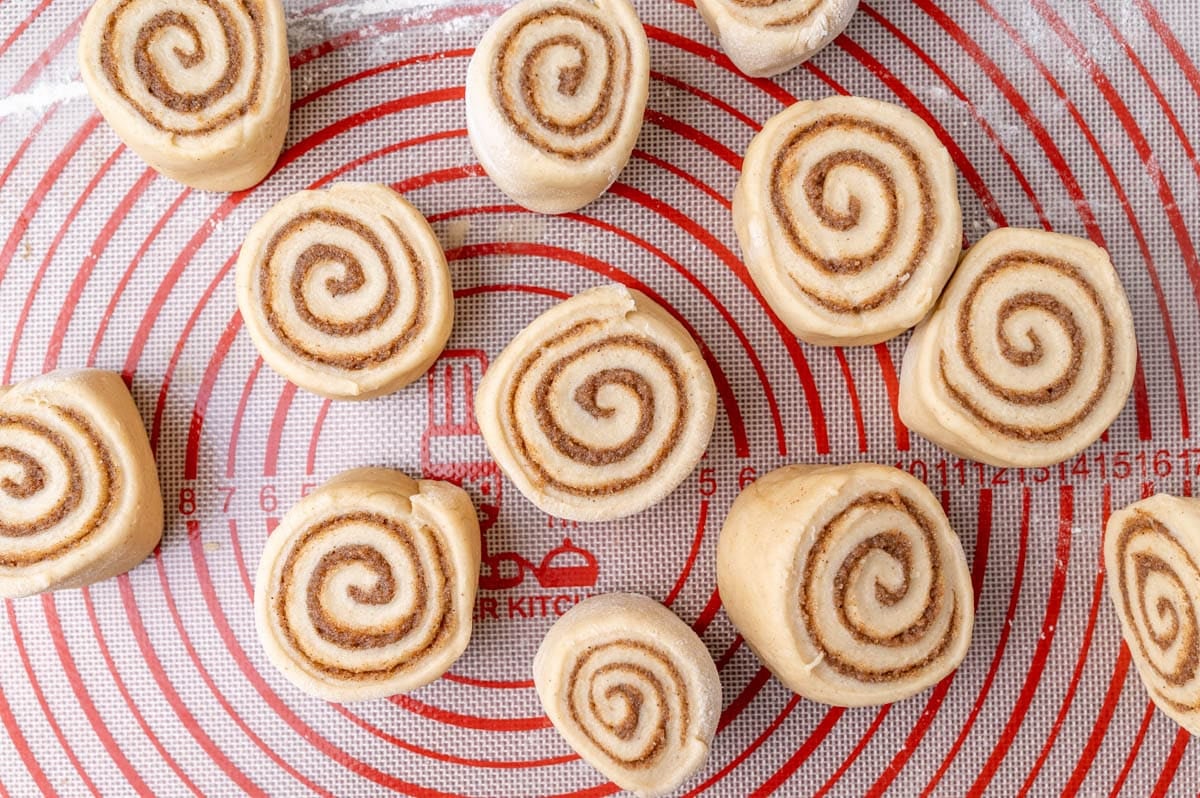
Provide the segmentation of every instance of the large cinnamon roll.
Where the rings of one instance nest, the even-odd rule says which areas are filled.
[[[645,295],[614,285],[591,289],[559,304],[533,321],[491,364],[480,384],[475,405],[480,430],[496,461],[527,499],[549,514],[580,521],[608,520],[637,513],[665,497],[687,477],[706,450],[715,422],[715,386],[699,348],[680,324]]]
[[[497,186],[520,205],[541,213],[561,213],[575,210],[597,198],[612,184],[627,163],[642,126],[649,85],[649,54],[644,30],[629,0],[522,0],[502,15],[480,41],[468,69],[465,98],[469,139],[482,165]]]
[[[81,33],[79,59],[82,77],[95,104],[120,138],[157,171],[182,183],[205,190],[231,191],[249,188],[264,178],[278,158],[287,129],[291,95],[290,72],[284,12],[279,0],[99,0],[90,8]]]
[[[255,606],[259,634],[269,659],[291,682],[312,695],[339,703],[405,693],[439,678],[458,658],[469,643],[481,555],[480,532],[475,510],[466,492],[448,482],[414,481],[400,472],[379,468],[364,468],[343,472],[297,503],[268,538],[257,576]]]
[[[534,682],[545,711],[557,730],[580,756],[618,786],[642,796],[664,795],[676,789],[706,762],[722,706],[719,675],[709,653],[695,632],[664,606],[642,595],[608,594],[585,599],[560,618],[546,635],[533,662]]]
[[[837,466],[794,466],[777,469],[753,483],[736,499],[725,522],[718,545],[717,572],[720,593],[728,616],[761,660],[785,686],[809,699],[840,706],[878,705],[906,698],[940,681],[959,666],[969,645],[973,622],[972,583],[961,544],[935,497],[922,482],[895,468],[869,464]]]
[[[1105,251],[1082,239],[1032,230],[1002,229],[990,233],[968,251],[931,317],[916,329],[904,357],[900,382],[899,413],[909,427],[957,455],[998,466],[1039,467],[1060,463],[1096,441],[1122,410],[1132,387],[1137,356],[1132,317],[1121,283]]]
[[[899,106],[858,97],[834,97],[819,101],[797,103],[767,122],[749,145],[733,201],[735,226],[749,272],[766,300],[793,333],[809,343],[824,345],[874,344],[895,336],[917,324],[932,308],[956,264],[961,248],[961,211],[957,200],[956,175],[950,156],[929,127],[915,115]]]
[[[340,184],[323,191],[303,191],[283,199],[254,225],[240,251],[237,269],[238,304],[248,331],[265,361],[284,377],[311,392],[336,399],[367,399],[393,392],[417,379],[434,363],[449,337],[453,318],[453,299],[447,262],[435,234],[418,210],[386,185]]]
[[[57,589],[81,587],[126,572],[150,555],[162,536],[163,508],[155,463],[141,418],[123,379],[115,373],[94,370],[58,371],[0,389],[0,597],[14,598]]]
[[[1158,708],[1193,735],[1200,735],[1200,500],[1158,495],[1136,503],[1110,516],[1104,542],[1104,560],[1109,592],[1119,618],[1122,632],[1143,683]]]
[[[846,27],[858,6],[858,0],[696,0],[696,5],[707,24],[718,37],[723,49],[733,63],[746,75],[761,77],[772,76],[791,69],[809,59],[839,35]]]

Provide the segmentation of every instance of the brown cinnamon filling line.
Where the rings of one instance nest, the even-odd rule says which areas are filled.
[[[820,530],[806,559],[798,603],[807,633],[826,663],[840,674],[864,683],[879,684],[907,679],[935,664],[949,647],[958,631],[959,613],[957,594],[946,589],[940,551],[934,533],[933,524],[917,505],[898,491],[867,493],[851,501]],[[921,531],[921,540],[929,555],[932,587],[920,614],[914,622],[893,636],[882,637],[851,619],[846,608],[848,592],[860,574],[861,563],[872,551],[881,551],[899,563],[903,571],[902,585],[896,591],[876,582],[875,596],[882,606],[894,606],[908,595],[913,564],[913,544],[910,535],[900,530],[887,530],[859,543],[839,566],[834,581],[832,600],[839,624],[859,642],[870,645],[899,649],[917,644],[928,635],[932,626],[943,613],[949,592],[950,621],[943,636],[932,650],[919,660],[906,665],[893,666],[853,661],[829,646],[821,634],[821,625],[815,614],[823,600],[814,593],[817,587],[816,568],[819,563],[827,561],[834,539],[835,529],[850,512],[860,510],[898,510],[908,516]]]
[[[1053,270],[1079,287],[1087,295],[1103,328],[1102,365],[1095,377],[1096,386],[1078,411],[1058,424],[1043,428],[1019,425],[1010,417],[995,417],[971,399],[967,390],[954,383],[948,369],[945,351],[939,353],[939,376],[951,397],[972,417],[990,429],[1016,440],[1043,442],[1061,440],[1091,415],[1108,390],[1115,357],[1115,335],[1111,319],[1095,287],[1077,267],[1065,261],[1033,252],[1018,251],[1004,255],[988,266],[973,283],[956,316],[959,354],[969,374],[993,396],[1013,406],[1013,416],[1024,407],[1040,407],[1056,401],[1068,393],[1080,380],[1084,352],[1089,343],[1070,309],[1054,296],[1041,291],[1024,291],[1007,298],[1002,304],[994,324],[1004,358],[1017,366],[1028,367],[1040,363],[1045,355],[1045,347],[1034,330],[1027,333],[1028,346],[1022,348],[1013,343],[1005,333],[1005,324],[1015,313],[1033,309],[1051,319],[1062,328],[1070,342],[1069,358],[1061,376],[1050,384],[1030,391],[1002,386],[993,380],[978,359],[971,326],[975,301],[984,284],[1006,272],[1019,272],[1033,265]]]
[[[116,50],[121,17],[131,6],[145,0],[123,0],[110,14],[105,22],[99,57],[101,67],[110,85],[149,125],[159,130],[183,136],[197,136],[209,134],[252,112],[259,106],[265,45],[263,10],[258,0],[197,0],[212,10],[220,25],[228,59],[221,74],[206,91],[198,93],[180,92],[175,89],[166,70],[155,61],[151,48],[164,31],[174,29],[182,31],[193,44],[189,51],[175,46],[173,53],[181,69],[193,68],[204,61],[209,51],[194,20],[181,11],[165,10],[151,17],[136,33],[133,57],[136,75],[148,93],[168,109],[180,113],[196,115],[208,109],[231,93],[241,77],[243,69],[254,69],[245,100],[201,126],[184,128],[169,126],[150,109],[134,99],[125,83],[128,76],[122,74],[120,57]],[[230,4],[239,8],[248,18],[253,37],[249,47],[243,41],[229,9]],[[247,63],[247,49],[253,53],[252,63]]]
[[[397,336],[368,352],[338,354],[322,351],[307,344],[300,333],[288,330],[270,299],[278,274],[287,274],[290,296],[298,315],[311,328],[331,337],[353,337],[382,327],[394,313],[399,302],[400,292],[397,269],[380,237],[359,220],[331,208],[300,213],[281,226],[269,241],[259,268],[258,281],[259,295],[265,320],[278,339],[294,353],[308,361],[349,371],[356,371],[379,366],[399,356],[425,328],[428,301],[427,265],[420,261],[410,241],[391,219],[387,219],[388,228],[402,249],[409,265],[415,297],[415,312]],[[334,263],[344,268],[343,277],[326,279],[324,286],[331,296],[338,297],[360,290],[366,283],[364,266],[350,251],[329,244],[315,243],[306,248],[293,264],[277,264],[277,250],[289,236],[302,235],[309,224],[322,224],[347,229],[368,244],[386,275],[386,288],[380,300],[370,312],[347,323],[324,318],[310,308],[304,295],[304,287],[312,271],[319,266]]]
[[[1118,583],[1120,588],[1120,612],[1124,616],[1142,660],[1168,685],[1179,688],[1193,687],[1200,693],[1200,608],[1188,601],[1179,607],[1163,596],[1151,609],[1146,600],[1146,586],[1151,575],[1166,579],[1181,596],[1188,597],[1189,591],[1179,569],[1185,565],[1193,574],[1200,575],[1200,567],[1178,540],[1174,532],[1150,513],[1138,509],[1119,531],[1117,542]],[[1170,560],[1149,551],[1130,552],[1138,536],[1170,541],[1176,551]],[[1171,671],[1163,671],[1150,656],[1149,644],[1164,654],[1177,643],[1180,651],[1176,665]],[[1147,685],[1159,701],[1181,712],[1200,712],[1200,695],[1194,703],[1182,703],[1171,698],[1153,685]],[[1154,633],[1150,614],[1153,608],[1159,619],[1167,619],[1169,628],[1163,633]],[[1138,632],[1135,613],[1140,615],[1144,627],[1149,633],[1149,640]],[[1131,595],[1128,570],[1132,564],[1135,595]]]
[[[281,569],[274,605],[277,625],[293,651],[302,657],[307,665],[330,677],[347,681],[383,681],[419,664],[440,649],[460,624],[453,596],[454,565],[437,530],[423,526],[416,530],[403,521],[368,511],[353,511],[334,516],[308,528],[293,544]],[[350,653],[380,648],[408,639],[423,630],[424,638],[413,641],[413,649],[384,669],[361,669],[345,666],[349,658],[329,662],[302,646],[288,619],[297,608],[287,606],[298,562],[309,544],[318,544],[324,535],[348,525],[366,525],[403,548],[414,565],[414,610],[388,625],[349,626],[330,613],[322,600],[329,581],[338,571],[352,564],[366,568],[376,580],[368,590],[351,584],[346,593],[355,603],[369,607],[386,605],[396,597],[396,577],[385,556],[376,548],[367,544],[342,545],[323,554],[303,586],[304,608],[319,638]],[[433,556],[428,572],[424,571],[417,536],[424,538]]]
[[[797,14],[775,18],[763,24],[769,28],[778,28],[802,25],[809,21],[826,0],[814,0],[806,9]],[[728,0],[738,6],[754,9],[768,9],[775,6],[784,4],[788,0]]]
[[[830,174],[838,168],[851,168],[871,174],[884,188],[879,198],[887,207],[887,222],[881,238],[871,251],[862,256],[828,259],[810,247],[789,201],[789,191],[800,177],[802,156],[810,141],[831,131],[844,131],[848,137],[865,132],[896,149],[903,157],[919,185],[920,203],[919,226],[904,268],[881,289],[858,302],[850,302],[805,285],[788,269],[788,275],[798,290],[815,303],[832,312],[845,314],[869,312],[895,301],[924,263],[939,219],[933,200],[933,188],[926,164],[912,143],[890,128],[860,117],[843,114],[831,114],[795,130],[776,153],[770,178],[770,200],[775,223],[798,256],[831,277],[858,275],[894,253],[899,235],[900,198],[895,175],[885,162],[865,150],[851,147],[829,154],[812,167],[802,178],[807,210],[817,222],[832,230],[843,232],[854,229],[862,218],[862,199],[852,195],[846,211],[838,211],[827,205],[825,193]]]
[[[576,660],[565,685],[568,709],[572,721],[593,744],[612,760],[629,769],[642,769],[650,767],[666,752],[668,743],[668,712],[672,695],[681,709],[678,728],[680,747],[686,745],[690,723],[688,691],[684,678],[668,654],[655,646],[629,637],[589,647]],[[587,687],[588,700],[587,711],[604,729],[622,742],[632,741],[639,727],[642,707],[648,699],[664,709],[660,714],[661,722],[650,732],[636,758],[627,758],[619,755],[604,741],[598,738],[581,716],[582,711],[575,701],[581,673],[593,657],[601,656],[613,649],[620,651],[634,651],[657,662],[667,674],[670,684],[666,685],[650,668],[631,662],[614,662],[599,666],[591,675]],[[598,679],[612,673],[627,674],[649,684],[653,695],[645,696],[638,684],[620,683],[607,687],[603,697],[609,701],[620,698],[626,710],[616,722],[603,720],[593,685]]]
[[[619,45],[607,22],[594,13],[586,13],[567,4],[538,11],[515,24],[499,45],[493,89],[505,121],[514,132],[539,150],[573,161],[590,159],[608,147],[619,133],[626,113],[625,105],[632,79],[632,59],[627,34],[621,29]],[[581,118],[564,120],[552,116],[542,104],[538,93],[551,90],[540,82],[538,65],[549,49],[563,47],[577,51],[577,63],[559,70],[553,90],[565,97],[576,97],[592,66],[585,43],[575,34],[566,33],[550,36],[536,43],[517,66],[519,96],[510,90],[511,61],[517,49],[514,45],[530,26],[551,22],[559,19],[573,20],[594,32],[605,42],[605,75],[595,102]],[[589,146],[561,146],[540,132],[545,131],[557,136],[580,138],[597,130],[602,125],[606,125],[603,135]],[[537,129],[523,123],[525,113],[536,122]]]
[[[95,510],[72,531],[62,536],[51,546],[21,553],[5,550],[4,538],[25,538],[53,529],[77,510],[84,500],[84,478],[80,458],[64,435],[31,416],[0,413],[0,430],[7,428],[22,429],[47,441],[67,466],[66,490],[50,510],[38,518],[14,523],[0,519],[0,567],[15,568],[31,566],[64,555],[98,532],[108,521],[116,501],[115,495],[120,489],[120,477],[107,446],[86,418],[74,409],[56,406],[53,411],[77,433],[98,465],[98,492]],[[46,466],[27,453],[10,446],[0,446],[0,462],[13,463],[22,469],[22,480],[18,482],[8,476],[0,483],[0,490],[17,500],[31,498],[48,487]]]
[[[648,464],[635,476],[587,485],[577,485],[564,481],[542,462],[540,456],[524,435],[518,417],[518,394],[527,374],[542,358],[553,355],[555,349],[568,346],[605,324],[601,320],[589,319],[548,340],[522,362],[510,381],[505,401],[506,416],[516,449],[541,485],[577,496],[600,497],[614,495],[644,483],[662,468],[680,442],[691,409],[685,379],[669,352],[651,340],[636,335],[614,335],[587,343],[553,361],[539,380],[531,397],[532,409],[540,431],[555,450],[572,461],[595,467],[610,465],[624,461],[644,446],[654,425],[657,404],[650,379],[630,368],[601,369],[590,375],[574,392],[574,400],[593,418],[611,417],[615,411],[598,405],[597,397],[601,388],[612,385],[621,387],[638,401],[638,422],[630,435],[616,446],[597,448],[577,438],[559,422],[553,406],[554,388],[563,371],[575,362],[614,347],[622,347],[649,355],[669,375],[677,400],[677,412],[661,444]]]

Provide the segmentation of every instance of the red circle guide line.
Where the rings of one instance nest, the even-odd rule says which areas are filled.
[[[1005,616],[993,656],[975,702],[966,718],[958,735],[935,773],[922,792],[922,798],[928,798],[949,769],[966,741],[990,693],[1004,656],[1016,613],[1023,584],[1031,522],[1028,491],[1024,499],[1017,555]],[[986,556],[992,535],[994,520],[993,502],[994,496],[993,489],[980,490],[976,544],[976,562],[980,556]],[[982,582],[977,580],[975,588],[977,599],[982,595]],[[977,578],[973,567],[973,578]]]
[[[1030,770],[1021,788],[1020,795],[1028,795],[1036,783],[1037,778],[1053,747],[1070,710],[1076,706],[1073,701],[1083,676],[1103,597],[1105,576],[1104,568],[1103,545],[1097,548],[1098,569],[1094,581],[1087,623],[1068,689],[1062,700],[1058,714],[1036,761]],[[1101,530],[1106,528],[1111,509],[1111,484],[1104,484],[1101,512]]]
[[[1065,590],[1066,576],[1071,552],[1072,523],[1074,519],[1074,488],[1068,485],[1059,487],[1059,525],[1054,569],[1041,632],[1024,682],[1009,718],[991,754],[967,795],[981,796],[991,782],[1009,750],[1031,705],[1047,662],[1054,639]],[[1023,512],[1028,514],[1031,502],[1031,491],[1025,487]]]

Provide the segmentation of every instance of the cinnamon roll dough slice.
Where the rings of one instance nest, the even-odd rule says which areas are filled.
[[[709,28],[718,36],[723,50],[738,69],[750,76],[769,77],[791,69],[809,59],[843,32],[858,6],[858,0],[696,0],[696,5]]]
[[[949,155],[930,128],[915,115],[899,106],[859,97],[834,97],[814,102],[798,102],[769,121],[750,143],[732,204],[735,226],[750,274],[769,305],[797,337],[816,345],[862,345],[882,342],[909,329],[928,314],[954,268],[960,253],[962,230],[955,171]]]
[[[447,482],[413,480],[402,473],[382,468],[360,468],[334,477],[290,509],[267,541],[257,575],[255,603],[258,631],[268,658],[293,684],[310,694],[334,702],[365,700],[411,691],[440,677],[462,654],[470,640],[481,553],[480,534],[475,508],[465,491]]]
[[[537,318],[494,360],[481,380],[476,399],[477,419],[486,444],[503,471],[529,500],[550,515],[581,521],[609,520],[634,514],[661,500],[685,479],[703,455],[713,431],[716,405],[715,384],[699,349],[682,325],[644,294],[615,285],[593,288],[557,305]]]
[[[563,615],[548,632],[536,654],[533,666],[535,687],[548,717],[561,735],[581,757],[618,786],[643,797],[672,793],[706,762],[722,705],[719,675],[707,649],[694,631],[664,606],[642,595],[609,594],[588,598]]]
[[[127,572],[146,558],[158,544],[163,531],[163,507],[155,463],[142,421],[128,389],[118,374],[96,370],[62,370],[0,388],[0,597],[15,598],[52,590],[80,587]]]
[[[469,65],[465,93],[468,135],[473,148],[487,174],[505,194],[527,209],[551,215],[576,210],[597,198],[614,182],[627,163],[642,126],[649,85],[649,52],[644,30],[629,0],[522,0],[500,16],[479,43]]]
[[[785,686],[808,699],[839,706],[879,705],[906,698],[935,684],[955,670],[964,658],[971,638],[974,613],[972,583],[963,549],[940,504],[923,483],[898,469],[871,464],[835,466],[790,466],[771,472],[750,485],[735,499],[718,542],[717,578],[726,613],[754,652]]]
[[[1110,516],[1104,542],[1104,562],[1110,598],[1115,606],[1125,640],[1144,685],[1158,708],[1192,735],[1200,735],[1200,500],[1160,494],[1136,503]]]
[[[82,77],[93,102],[120,138],[152,167],[172,179],[202,190],[231,191],[249,188],[263,179],[277,161],[287,131],[291,97],[290,70],[284,11],[279,0],[98,0],[90,9],[82,30],[78,56]]]
[[[264,360],[286,379],[311,392],[337,399],[368,399],[396,391],[419,377],[433,364],[447,342],[453,322],[453,296],[446,259],[434,232],[414,205],[386,186],[371,184],[339,184],[322,191],[303,191],[283,199],[254,225],[240,251],[237,267],[237,302],[250,335]]]
[[[1061,463],[1096,441],[1122,411],[1132,387],[1137,354],[1132,315],[1116,271],[1104,250],[1082,239],[1035,230],[1001,229],[988,234],[967,253],[932,315],[914,333],[905,354],[900,377],[899,413],[906,425],[954,454],[997,466],[1040,467]]]

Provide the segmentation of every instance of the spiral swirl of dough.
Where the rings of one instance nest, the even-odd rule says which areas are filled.
[[[618,785],[642,794],[666,793],[687,778],[707,756],[720,703],[719,679],[709,654],[694,632],[664,607],[641,595],[610,594],[585,600],[556,623],[539,650],[534,666],[535,684],[548,714],[560,733],[582,756]]]
[[[539,149],[573,161],[593,157],[616,139],[627,111],[625,97],[630,87],[632,66],[627,35],[587,6],[561,4],[526,16],[509,30],[500,47],[493,86],[502,114],[512,130]],[[547,68],[558,64],[558,70]]]
[[[459,489],[440,483],[416,483],[401,474],[380,469],[362,469],[345,473],[294,507],[271,537],[260,568],[257,599],[261,626],[272,660],[303,689],[331,700],[354,700],[410,690],[439,676],[457,657],[470,634],[471,603],[464,603],[468,591],[473,598],[479,558],[465,539],[479,534],[470,501]],[[434,500],[444,503],[437,513],[422,512]]]
[[[1037,232],[990,236],[971,250],[928,325],[939,332],[918,332],[910,345],[914,369],[931,380],[926,386],[910,381],[908,403],[901,388],[901,413],[919,402],[928,405],[929,397],[946,405],[966,433],[956,430],[944,432],[927,429],[928,406],[913,416],[911,426],[951,450],[1000,465],[1043,466],[1062,461],[1096,440],[1122,409],[1131,387],[1136,349],[1128,304],[1105,253],[1085,242]],[[957,438],[976,441],[966,452],[960,449]]]
[[[581,207],[604,191],[627,162],[640,128],[648,89],[648,52],[643,29],[627,0],[524,0],[502,15],[480,44],[469,68],[466,98],[470,139],[487,172],[508,195],[534,210],[556,214]]]
[[[12,388],[0,389],[0,596],[18,596],[53,589],[81,586],[125,571],[143,559],[160,539],[162,510],[154,464],[138,412],[120,376],[104,371],[64,371],[30,379]]]
[[[1193,734],[1200,733],[1200,532],[1200,501],[1161,495],[1134,504],[1110,518],[1105,543],[1105,563],[1111,596],[1119,617],[1124,635],[1143,681],[1157,706]]]
[[[260,180],[274,163],[282,144],[290,101],[290,77],[283,12],[278,0],[182,0],[170,3],[159,0],[101,0],[90,10],[81,39],[80,56],[83,77],[98,107],[120,135],[159,171],[196,187],[217,190],[247,188]]]
[[[797,601],[801,623],[824,663],[845,677],[870,684],[893,683],[899,686],[937,665],[961,633],[963,595],[948,588],[935,531],[935,521],[899,490],[862,493],[836,512],[830,521],[817,530],[810,549],[797,555],[804,564]]]
[[[103,26],[100,61],[110,87],[136,110],[148,125],[180,136],[203,135],[236,122],[258,104],[263,74],[264,14],[260,2],[236,3],[225,0],[182,0],[168,8],[153,0],[124,0],[111,10]]]
[[[792,68],[808,59],[838,36],[849,22],[858,5],[858,0],[696,0],[697,7],[708,25],[718,36],[727,55],[742,72],[752,76],[772,76]]]
[[[816,344],[867,344],[885,340],[916,324],[929,311],[953,269],[960,251],[961,213],[957,204],[955,174],[948,154],[922,120],[902,108],[873,100],[837,97],[817,102],[799,102],[767,123],[748,150],[734,202],[734,215],[749,269],[765,298],[797,336]]]
[[[645,296],[613,286],[589,291],[559,305],[535,321],[495,360],[482,381],[476,405],[484,437],[497,459],[524,494],[548,512],[577,520],[596,520],[635,513],[670,492],[691,471],[706,446],[713,427],[715,388],[697,347],[682,327]]]
[[[0,492],[6,500],[0,506],[0,538],[4,538],[0,556],[0,568],[28,567],[64,555],[100,530],[111,516],[121,479],[108,448],[88,419],[75,408],[54,406],[37,415],[0,413],[0,473],[9,473],[0,480]]]
[[[447,339],[454,314],[446,261],[434,234],[417,210],[385,186],[343,184],[323,192],[301,192],[283,200],[256,224],[243,247],[238,264],[239,304],[250,331],[264,358],[283,375],[310,391],[337,398],[366,399],[398,389],[420,376],[438,356]]]
[[[732,620],[767,666],[791,689],[811,699],[847,706],[881,704],[912,695],[943,678],[961,662],[970,639],[973,614],[971,583],[961,545],[937,502],[921,482],[896,469],[866,464],[846,466],[782,468],[762,478],[739,496],[725,524],[718,550],[718,575],[723,601]]]

